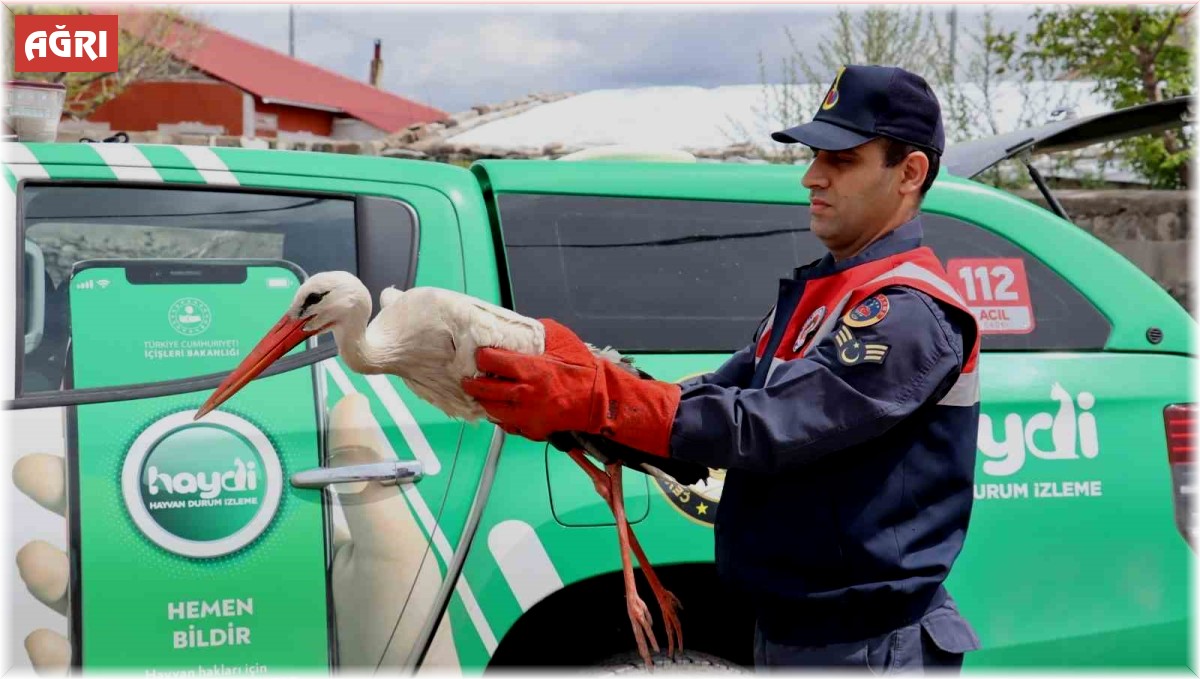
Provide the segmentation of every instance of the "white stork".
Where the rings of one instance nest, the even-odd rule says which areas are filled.
[[[424,286],[405,291],[389,288],[380,293],[381,312],[369,322],[373,305],[367,288],[351,273],[337,271],[317,273],[301,285],[286,313],[226,379],[219,386],[196,415],[196,420],[221,404],[278,359],[307,338],[328,330],[333,333],[340,357],[353,370],[362,374],[391,374],[400,377],[414,393],[450,416],[472,422],[488,416],[485,410],[460,387],[463,379],[478,376],[474,357],[477,347],[493,347],[534,355],[544,352],[544,328],[539,321],[454,291]],[[678,599],[661,585],[629,525],[623,508],[622,465],[663,478],[663,468],[671,472],[677,482],[686,485],[707,477],[707,470],[699,465],[654,457],[599,437],[566,432],[553,437],[557,447],[571,448],[569,455],[589,476],[614,515],[620,545],[627,607],[638,649],[649,668],[652,663],[646,640],[658,652],[649,610],[637,593],[630,552],[636,557],[660,607],[671,655],[682,646],[682,633],[677,613]],[[616,351],[589,346],[595,354],[637,373]],[[604,464],[603,471],[586,459],[581,449]]]

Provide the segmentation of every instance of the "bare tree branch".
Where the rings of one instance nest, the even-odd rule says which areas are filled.
[[[129,14],[123,13],[117,48],[120,70],[114,73],[20,73],[20,79],[61,83],[67,87],[65,113],[76,120],[85,119],[136,82],[157,79],[169,79],[185,75],[192,70],[190,66],[174,57],[163,44],[170,38],[176,49],[190,48],[200,38],[189,19],[177,10],[158,6],[152,10],[133,9]],[[67,8],[41,5],[21,6],[5,6],[13,14],[86,13],[88,8]],[[12,79],[12,59],[8,58],[5,66],[7,78]],[[11,20],[8,29],[8,47],[12,49],[13,28]],[[135,23],[138,30],[130,30],[128,21]]]

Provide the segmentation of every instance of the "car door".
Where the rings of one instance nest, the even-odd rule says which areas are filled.
[[[1190,461],[1190,393],[1187,379],[1195,364],[1189,346],[1195,325],[1184,309],[1147,275],[1095,238],[1049,212],[1003,192],[963,183],[948,186],[924,218],[926,238],[983,328],[980,365],[981,403],[974,508],[968,539],[947,585],[979,633],[985,649],[968,657],[967,667],[1056,666],[1180,666],[1186,664],[1189,547],[1183,533],[1189,512],[1174,462]]]
[[[746,171],[734,167],[624,163],[528,163],[482,160],[473,167],[494,199],[503,257],[501,300],[525,316],[555,319],[598,346],[610,346],[633,358],[634,365],[659,379],[675,381],[717,368],[733,352],[747,345],[772,304],[779,277],[822,255],[819,242],[808,233],[797,168],[761,167]],[[592,625],[628,627],[618,577],[604,578],[622,568],[612,513],[585,474],[569,457],[544,444],[510,436],[480,533],[489,535],[488,550],[472,552],[467,572],[499,573],[486,582],[480,597],[504,629],[520,629],[511,627],[560,589],[596,587],[619,595],[595,608]],[[658,575],[682,599],[685,634],[703,635],[708,621],[720,620],[712,631],[735,658],[752,647],[753,622],[745,617],[744,603],[715,585],[713,531],[725,471],[712,469],[710,477],[688,486],[627,469],[623,471],[626,514]],[[547,662],[567,662],[582,655],[632,649],[632,636],[606,637],[581,650],[571,646],[571,627],[538,633],[548,637]],[[512,662],[513,646],[501,649],[501,662]],[[672,570],[675,565],[698,565],[696,570]]]
[[[267,279],[267,285],[289,288],[319,271],[348,271],[366,284],[376,309],[383,288],[426,285],[465,290],[455,202],[469,196],[470,175],[462,170],[380,159],[284,152],[113,144],[5,144],[5,185],[15,213],[17,327],[9,419],[14,441],[10,466],[29,454],[75,455],[76,473],[67,484],[68,505],[56,516],[22,493],[13,493],[14,548],[43,542],[20,558],[27,581],[70,557],[71,590],[49,606],[21,587],[13,634],[22,639],[42,628],[77,642],[100,663],[104,626],[84,627],[88,611],[102,611],[122,600],[113,584],[93,584],[85,567],[118,539],[168,573],[207,577],[205,567],[262,593],[243,659],[249,669],[274,644],[275,665],[319,669],[285,651],[289,629],[327,628],[330,665],[351,668],[400,667],[433,652],[440,664],[457,664],[446,608],[451,591],[445,577],[467,538],[468,506],[486,462],[490,431],[471,431],[415,397],[400,379],[390,375],[358,375],[338,357],[331,333],[319,335],[258,380],[291,407],[244,400],[232,408],[279,451],[293,440],[312,441],[318,457],[283,461],[273,481],[277,509],[255,513],[259,534],[247,544],[213,561],[170,547],[188,542],[159,515],[120,502],[115,479],[86,466],[85,445],[101,436],[84,427],[85,412],[105,412],[116,439],[153,428],[164,412],[196,407],[250,348],[225,339],[205,342],[201,326],[231,317],[254,338],[266,333],[291,302],[286,295],[265,315],[256,292],[244,292],[246,303],[213,308],[201,296],[173,301],[169,308],[121,309],[119,302],[80,302],[111,294],[133,280],[72,280],[90,265],[156,268],[161,260],[202,264],[270,261],[298,274]],[[149,379],[134,369],[75,386],[86,345],[97,336],[122,337],[120,328],[72,336],[89,303],[130,319],[130,339],[149,361],[174,362],[169,379]],[[255,549],[290,530],[291,510],[306,504],[322,507],[318,522],[300,537],[322,574],[254,571]],[[188,627],[183,649],[156,649],[154,638],[131,639],[149,650],[123,654],[124,662],[149,668],[221,657]],[[389,485],[333,484],[323,467],[382,462],[397,474]],[[87,512],[109,512],[120,528],[107,535],[67,532],[62,511],[76,526]],[[136,337],[141,317],[168,318],[177,336]],[[137,629],[179,632],[170,622],[193,609],[167,602],[167,619]],[[201,357],[225,357],[218,370],[187,368]],[[161,483],[193,481],[203,473],[166,475],[157,468]],[[22,465],[36,487],[51,468]],[[271,430],[271,408],[294,417]],[[150,572],[145,592],[171,589]],[[288,393],[308,370],[313,388]],[[162,599],[127,612],[148,617]],[[236,636],[232,621],[228,634],[210,633],[229,647]],[[474,446],[468,460],[458,459],[460,439]],[[344,459],[321,460],[339,442]],[[113,460],[129,459],[124,444],[113,447]],[[347,425],[339,432],[328,427],[338,412]],[[429,649],[438,621],[443,621],[440,643]],[[272,595],[278,603],[270,612],[261,607]],[[439,176],[459,186],[437,186]],[[172,540],[151,537],[174,531]],[[326,602],[311,591],[324,588]],[[310,477],[298,486],[296,472]]]

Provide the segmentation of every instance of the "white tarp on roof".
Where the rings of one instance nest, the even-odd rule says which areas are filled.
[[[690,150],[723,148],[744,141],[771,147],[770,132],[782,127],[776,116],[764,116],[764,89],[760,84],[707,88],[680,86],[596,90],[546,104],[505,119],[487,123],[446,139],[458,145],[504,148],[539,148],[558,143],[569,149],[611,145],[678,148]],[[1065,105],[1075,117],[1103,112],[1111,108],[1090,92],[1093,82],[1001,83],[995,85],[989,108],[978,85],[964,84],[958,90],[968,100],[973,120],[972,130],[946,129],[949,140],[985,136],[1052,121],[1049,113]],[[824,94],[824,84],[815,89],[809,86],[805,96],[809,101]],[[997,129],[990,129],[987,109]]]

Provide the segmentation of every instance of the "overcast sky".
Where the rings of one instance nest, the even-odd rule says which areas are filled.
[[[769,78],[779,79],[779,60],[789,52],[785,26],[808,48],[813,48],[832,27],[834,6],[569,6],[361,6],[295,5],[295,56],[355,79],[366,81],[375,38],[383,39],[384,89],[453,113],[479,103],[495,103],[540,91],[575,91],[667,85],[715,86],[759,83],[758,53],[766,59]],[[288,5],[192,5],[186,11],[239,36],[288,53]],[[1008,26],[1022,25],[1031,7],[1005,5],[992,8],[1001,23]],[[960,50],[967,48],[961,30],[976,28],[981,6],[959,6]],[[946,18],[951,6],[927,6]]]

